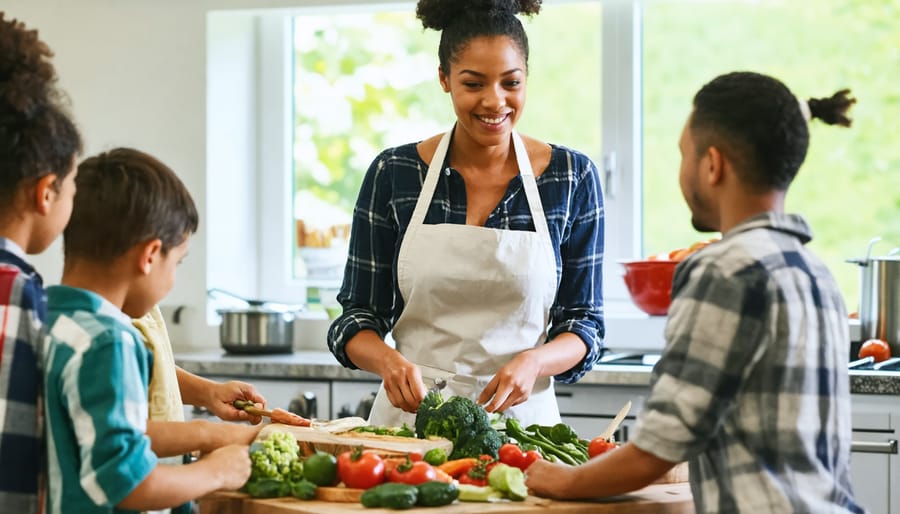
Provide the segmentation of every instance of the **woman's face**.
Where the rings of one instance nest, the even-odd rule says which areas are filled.
[[[449,70],[440,70],[439,75],[442,88],[450,94],[458,121],[457,127],[461,129],[473,140],[485,146],[508,144],[510,132],[518,121],[524,107],[526,95],[526,63],[520,49],[511,38],[503,36],[473,38],[457,55],[456,60],[451,62]]]

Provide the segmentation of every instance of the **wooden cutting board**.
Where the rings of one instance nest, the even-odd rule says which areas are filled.
[[[336,434],[307,427],[299,427],[273,423],[263,428],[257,437],[260,441],[265,440],[272,432],[285,432],[294,436],[298,441],[302,455],[310,455],[318,451],[322,451],[336,455],[359,446],[383,455],[404,455],[409,452],[417,452],[423,454],[432,448],[442,448],[449,454],[452,450],[452,442],[445,439],[420,439],[413,437],[405,437],[349,432]]]
[[[685,483],[673,484],[655,484],[629,494],[591,502],[577,502],[559,501],[530,497],[522,502],[500,502],[496,503],[456,502],[445,507],[419,508],[402,511],[412,514],[545,514],[549,511],[556,512],[592,514],[694,514],[694,506],[689,485]],[[384,509],[368,509],[357,503],[333,503],[322,501],[303,501],[291,498],[267,499],[250,499],[239,493],[215,493],[199,500],[200,514],[351,514],[355,513],[382,514],[394,514],[399,511]]]

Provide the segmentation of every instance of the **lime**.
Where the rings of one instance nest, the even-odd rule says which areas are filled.
[[[319,486],[334,486],[337,482],[337,461],[334,455],[323,452],[318,452],[306,458],[303,464],[303,475],[305,479]]]

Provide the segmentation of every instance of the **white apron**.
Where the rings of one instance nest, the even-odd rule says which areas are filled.
[[[531,165],[520,136],[514,131],[511,139],[536,232],[505,230],[455,224],[425,225],[424,219],[431,202],[452,135],[452,129],[443,136],[433,157],[400,249],[397,266],[399,290],[406,304],[392,332],[398,351],[420,368],[426,387],[430,387],[436,377],[448,378],[454,374],[474,376],[475,380],[450,380],[442,392],[445,398],[456,395],[475,399],[500,368],[521,352],[542,345],[546,339],[550,308],[557,290],[556,259]],[[549,425],[559,422],[560,418],[551,376],[537,379],[529,400],[510,409],[505,413],[521,420],[525,426],[534,423]],[[413,425],[415,416],[391,405],[382,384],[375,399],[369,421],[373,425],[390,426]]]

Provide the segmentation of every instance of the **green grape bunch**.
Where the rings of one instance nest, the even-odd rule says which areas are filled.
[[[263,443],[255,443],[251,446],[250,453],[252,467],[250,480],[261,478],[273,478],[281,480],[297,480],[302,477],[302,463],[299,457],[299,445],[293,436],[287,433],[279,432],[273,432]]]

